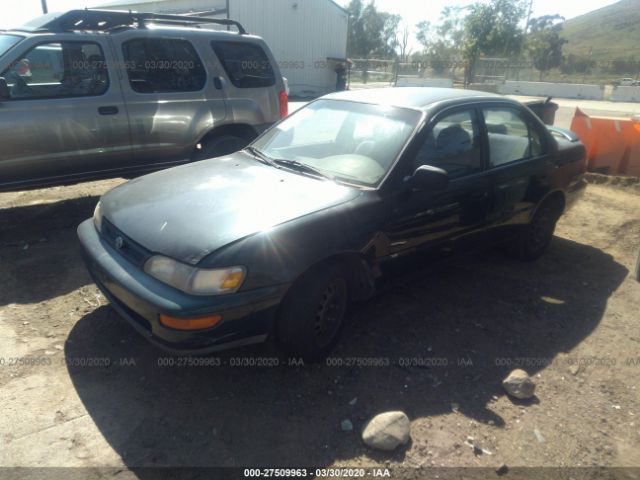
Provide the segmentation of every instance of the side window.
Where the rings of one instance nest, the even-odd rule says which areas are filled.
[[[482,171],[480,140],[478,126],[473,111],[461,111],[446,116],[438,121],[429,132],[423,144],[414,159],[414,170],[422,165],[429,165],[441,168],[448,172],[450,179]]]
[[[240,88],[257,88],[273,86],[275,83],[275,75],[271,64],[265,52],[259,45],[245,42],[215,41],[212,46],[224,69],[227,75],[234,86]]]
[[[192,92],[201,90],[206,82],[206,71],[192,44],[185,40],[175,39],[146,38],[131,40],[124,43],[122,47],[129,80],[131,87],[135,92],[142,93]]]
[[[483,109],[483,113],[488,135],[490,165],[495,167],[541,154],[543,149],[541,136],[534,126],[525,120],[517,110],[508,108],[490,108]]]
[[[99,45],[94,43],[72,42],[58,42],[54,43],[42,43],[33,48],[0,75],[5,78],[9,87],[11,99],[37,99],[90,96],[102,95],[108,89],[109,81],[104,55]]]

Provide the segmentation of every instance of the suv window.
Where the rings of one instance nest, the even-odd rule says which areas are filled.
[[[482,110],[488,134],[490,165],[497,166],[540,155],[542,151],[542,143],[540,134],[534,126],[524,119],[521,113],[514,109],[508,108],[488,108]]]
[[[108,89],[109,81],[104,55],[99,45],[94,43],[72,42],[41,43],[30,50],[21,58],[4,71],[1,76],[5,78],[9,87],[11,99],[27,99],[90,96],[102,95]]]
[[[449,173],[450,179],[478,172],[482,170],[480,139],[476,116],[473,111],[460,111],[455,113],[447,115],[441,119],[432,127],[419,151],[414,159],[413,171],[422,165],[429,165],[441,168]]]
[[[264,50],[258,45],[249,43],[224,41],[214,41],[212,46],[224,69],[233,85],[239,88],[257,88],[273,86],[275,83],[275,75],[271,64]]]
[[[192,92],[201,90],[206,82],[206,72],[202,62],[191,43],[185,40],[177,39],[145,38],[131,40],[124,43],[122,48],[129,80],[131,87],[135,92],[144,93]]]
[[[2,55],[12,47],[19,41],[24,37],[14,35],[0,34],[0,56]]]

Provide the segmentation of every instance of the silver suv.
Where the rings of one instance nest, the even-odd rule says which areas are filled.
[[[261,38],[247,34],[237,21],[186,16],[87,10],[74,10],[61,15],[51,14],[40,17],[21,28],[0,33],[0,190],[70,183],[95,178],[133,175],[190,161],[222,155],[241,149],[266,128],[287,114],[288,102],[285,84],[270,49]],[[201,28],[209,24],[222,24],[228,31]]]

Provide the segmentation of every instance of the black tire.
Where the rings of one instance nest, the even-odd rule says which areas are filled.
[[[333,348],[337,342],[343,327],[349,297],[348,284],[345,273],[339,265],[323,264],[304,274],[291,288],[281,306],[276,327],[276,334],[278,342],[289,355],[303,358],[305,362],[316,362],[324,358]]]
[[[538,209],[529,224],[521,227],[515,240],[511,243],[507,245],[507,252],[512,256],[521,260],[528,261],[532,261],[538,259],[547,249],[553,237],[556,225],[561,213],[561,209],[557,203],[548,201],[542,204]]]
[[[218,157],[230,154],[240,150],[247,146],[251,141],[242,137],[230,135],[220,135],[222,136],[213,137],[201,143],[201,149],[196,149],[196,150],[193,156],[193,161],[205,160],[206,159]]]

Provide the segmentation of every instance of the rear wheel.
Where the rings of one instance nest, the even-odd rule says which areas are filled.
[[[305,274],[296,282],[287,295],[280,310],[277,326],[277,339],[289,355],[300,357],[309,362],[319,361],[327,355],[336,344],[342,329],[348,301],[348,284],[345,274],[340,266],[327,264],[314,268]]]
[[[546,202],[540,206],[530,223],[522,227],[513,243],[509,244],[507,250],[511,255],[522,260],[530,261],[535,260],[541,256],[547,249],[553,237],[556,225],[561,213],[561,209],[556,202]]]
[[[201,141],[201,148],[196,150],[192,160],[197,161],[227,155],[242,149],[249,144],[249,140],[238,136],[230,135],[222,135]]]

